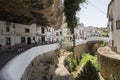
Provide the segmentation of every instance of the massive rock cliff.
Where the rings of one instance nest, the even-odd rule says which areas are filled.
[[[40,25],[46,26],[48,25],[55,28],[56,29],[57,29],[61,26],[63,18],[62,15],[63,17],[62,1],[60,0],[0,0],[0,20],[7,21],[15,22],[16,23],[29,24],[36,23]]]

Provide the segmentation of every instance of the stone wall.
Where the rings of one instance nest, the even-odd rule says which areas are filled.
[[[78,56],[82,54],[83,53],[88,52],[88,47],[87,43],[85,43],[83,44],[78,45],[74,48],[75,54],[75,56]]]
[[[99,48],[98,51],[99,55],[98,53],[98,59],[100,71],[101,75],[106,79],[104,80],[109,80],[111,75],[112,75],[118,79],[116,80],[120,80],[120,55],[119,55],[114,52],[113,53],[109,47],[101,47],[103,48]]]
[[[74,50],[75,52],[75,56],[78,56],[82,54],[83,53],[88,52],[92,54],[92,55],[96,54],[94,53],[97,52],[98,46],[99,48],[102,42],[103,44],[103,41],[98,41],[94,42],[88,42],[80,44],[76,46],[75,46]]]

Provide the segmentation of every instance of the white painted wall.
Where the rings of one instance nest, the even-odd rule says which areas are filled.
[[[5,38],[7,37],[11,37],[11,45],[14,45],[16,43],[21,43],[21,37],[26,37],[26,44],[27,42],[27,37],[31,37],[32,44],[34,42],[33,39],[33,37],[36,37],[36,27],[37,29],[36,24],[28,25],[21,24],[15,23],[11,23],[10,27],[9,25],[10,29],[10,32],[6,32],[6,21],[0,21],[0,44],[5,45],[6,41]],[[25,28],[26,28],[30,29],[30,33],[25,33]],[[15,24],[15,28],[13,28],[13,24]],[[2,41],[3,40],[5,41]]]
[[[47,45],[35,47],[28,50],[22,53],[14,58],[6,64],[3,68],[2,70],[1,68],[0,75],[0,80],[20,80],[25,70],[28,66],[30,63],[36,56],[41,55],[47,52],[55,50],[58,48],[58,43],[56,44]]]
[[[114,0],[113,3],[109,6],[109,13],[108,13],[109,15],[112,13],[113,14],[113,31],[110,32],[111,38],[112,38],[112,40],[114,40],[114,47],[117,47],[117,52],[120,53],[120,29],[116,29],[116,21],[120,20],[120,0]],[[111,21],[108,22],[110,27],[111,27],[111,23],[112,23]],[[111,29],[111,28],[110,28]]]

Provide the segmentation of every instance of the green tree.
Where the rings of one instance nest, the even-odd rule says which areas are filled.
[[[83,69],[80,74],[79,73],[76,79],[77,80],[100,80],[97,72],[95,66],[90,62],[92,61],[88,61],[84,67],[83,68]]]
[[[80,10],[80,5],[78,5],[82,3],[86,1],[84,0],[64,0],[64,13],[66,17],[66,19],[67,25],[70,30],[71,34],[73,34],[73,55],[74,57],[74,52],[75,42],[74,29],[77,25],[77,23],[76,12]]]

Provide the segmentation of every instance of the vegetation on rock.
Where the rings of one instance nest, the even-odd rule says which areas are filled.
[[[75,79],[78,80],[100,80],[99,77],[99,76],[94,65],[90,62],[92,61],[88,61],[83,68],[84,69],[80,72],[81,73],[77,75],[79,76]]]

